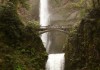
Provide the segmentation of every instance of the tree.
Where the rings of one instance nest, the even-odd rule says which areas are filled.
[[[7,5],[10,3],[15,6],[13,7],[16,8],[16,9],[21,6],[22,7],[26,8],[27,10],[29,7],[28,0],[1,0],[0,2],[2,3],[0,4]]]

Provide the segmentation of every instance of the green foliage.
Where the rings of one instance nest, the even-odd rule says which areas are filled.
[[[99,70],[100,68],[100,64],[99,60],[100,61],[99,57],[100,53],[100,31],[99,33],[100,27],[100,21],[99,23],[100,17],[100,9],[98,8],[96,9],[94,9],[90,12],[88,13],[90,14],[86,15],[88,16],[83,19],[78,27],[79,28],[72,29],[74,30],[70,32],[69,37],[67,41],[66,50],[66,65],[65,63],[66,70]]]
[[[84,18],[85,17],[87,13],[91,11],[91,9],[93,9],[92,3],[93,4],[91,0],[79,0],[77,1],[73,0],[69,0],[68,6],[70,6],[67,8],[74,10],[78,12],[77,15],[80,19]]]
[[[39,22],[34,21],[34,23],[31,27],[31,25],[27,26],[24,26],[22,22],[19,17],[19,16],[15,7],[13,7],[14,5],[10,2],[6,4],[7,5],[0,6],[0,70],[41,70],[39,69],[44,70],[45,68],[45,64],[47,57],[47,55],[44,47],[43,46],[41,39],[38,37],[37,33],[34,32],[37,32],[33,29],[36,27],[36,29],[38,25],[36,24]]]
[[[16,70],[23,70],[22,66],[18,65],[17,65],[15,69]]]
[[[39,29],[40,27],[40,25],[38,21],[37,21],[34,20],[30,21],[26,24],[28,24],[27,27],[29,27],[33,28],[33,30]]]
[[[1,0],[2,3],[0,4],[7,5],[9,3],[11,3],[14,7],[15,8],[17,9],[18,6],[20,6],[27,9],[28,10],[29,9],[29,5],[28,0]]]
[[[83,3],[84,3],[85,0],[78,0],[80,1],[76,3],[72,3],[75,7],[80,8],[81,8]]]
[[[93,8],[97,8],[100,7],[100,0],[92,0],[93,5],[92,3],[93,7]]]
[[[29,7],[28,0],[18,0],[19,2],[22,6],[23,7],[27,9],[28,11]]]

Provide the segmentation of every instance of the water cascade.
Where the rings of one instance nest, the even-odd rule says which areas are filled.
[[[46,70],[64,70],[64,53],[57,53],[56,54],[52,52],[52,54],[51,53],[48,53],[49,55],[48,55],[48,60],[47,59]],[[49,3],[48,2],[49,2],[49,0],[40,0],[40,24],[41,26],[47,26],[51,24],[49,22],[50,21]],[[47,51],[48,52],[50,46],[51,47],[50,45],[53,44],[51,43],[52,42],[52,39],[50,39],[55,37],[49,37],[52,36],[52,34],[51,35],[49,35],[50,32],[47,33],[45,33],[41,35],[41,38],[44,45],[44,46],[46,49]],[[56,45],[52,46],[53,47]],[[54,43],[54,42],[53,42]]]
[[[64,70],[64,59],[65,61],[64,57],[64,53],[60,54],[62,53],[58,54],[51,54],[47,57],[49,58],[46,65],[46,70]]]
[[[48,0],[40,0],[40,25],[43,26],[48,26],[49,24],[49,17],[48,4]],[[46,47],[46,43],[48,39],[47,38],[47,34],[49,33],[45,33],[41,35],[41,38],[44,45],[44,47]]]

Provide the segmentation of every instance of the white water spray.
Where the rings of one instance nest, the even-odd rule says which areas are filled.
[[[64,53],[60,54],[62,53],[58,54],[49,54],[48,60],[46,66],[46,70],[64,70],[64,59],[65,61],[64,57]]]

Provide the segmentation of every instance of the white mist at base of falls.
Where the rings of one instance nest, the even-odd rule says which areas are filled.
[[[46,66],[46,70],[64,70],[64,65],[65,61],[64,57],[64,53],[59,53],[61,54],[49,54]]]

